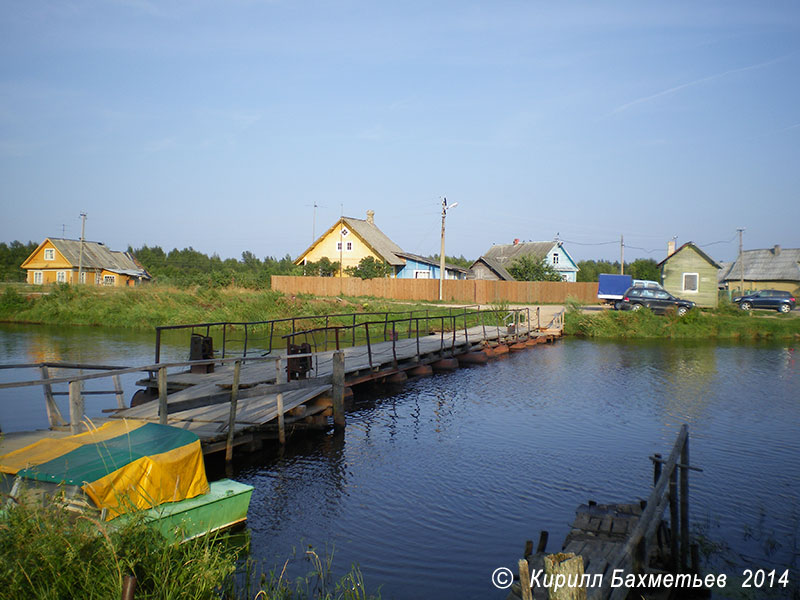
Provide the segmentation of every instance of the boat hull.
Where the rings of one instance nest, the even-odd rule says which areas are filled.
[[[209,492],[192,498],[170,503],[165,503],[139,513],[141,518],[168,539],[176,541],[184,541],[231,527],[246,521],[249,505],[253,490],[252,486],[227,479],[211,482]],[[137,518],[132,515],[122,515],[111,522],[122,526],[129,518]]]

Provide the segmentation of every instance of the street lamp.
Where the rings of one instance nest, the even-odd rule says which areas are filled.
[[[441,239],[440,262],[439,293],[439,301],[443,300],[443,281],[445,277],[445,221],[447,210],[454,208],[458,205],[458,201],[448,205],[446,198],[442,198],[442,218]]]

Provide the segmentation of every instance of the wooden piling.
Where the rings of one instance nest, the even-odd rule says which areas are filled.
[[[126,407],[125,406],[124,392],[119,375],[113,375],[112,379],[114,386],[117,403],[118,408],[122,409]]]
[[[50,428],[66,425],[66,423],[53,397],[52,386],[45,383],[43,387],[45,396],[46,408]],[[45,364],[40,367],[42,379],[47,381],[49,378],[49,373],[48,368]]]
[[[689,546],[689,500],[688,496],[689,448],[689,440],[687,435],[682,448],[681,457],[682,466],[676,467],[680,469],[680,514],[681,532],[680,555],[680,563],[682,571],[686,571],[688,566]]]
[[[332,356],[332,387],[333,407],[334,429],[344,429],[346,422],[344,408],[344,390],[345,370],[344,351],[338,350]]]
[[[81,425],[84,415],[84,399],[82,393],[83,385],[83,381],[70,381],[69,384],[70,423],[70,432],[74,435],[80,433]]]
[[[545,573],[553,576],[553,581],[557,575],[564,575],[565,581],[569,580],[571,575],[573,580],[581,581],[584,573],[584,567],[583,558],[572,553],[559,553],[544,556],[544,569]],[[586,587],[565,585],[557,590],[554,585],[549,588],[549,600],[587,600]]]
[[[528,561],[525,559],[520,559],[518,563],[519,575],[522,600],[533,600],[532,590],[530,584],[530,574]]]
[[[278,419],[278,437],[280,446],[284,446],[286,442],[285,429],[284,405],[283,392],[278,392],[276,399],[276,404]],[[282,362],[280,357],[278,357],[275,364],[276,372],[276,384],[284,383],[285,373],[282,367]]]
[[[159,423],[163,425],[167,424],[168,411],[167,406],[167,371],[166,367],[161,367],[158,372],[158,382],[159,404]]]
[[[231,462],[233,455],[233,445],[235,429],[235,421],[237,409],[241,367],[241,361],[237,359],[234,363],[234,370],[232,387],[231,391],[230,408],[226,446],[225,458],[226,462]]]

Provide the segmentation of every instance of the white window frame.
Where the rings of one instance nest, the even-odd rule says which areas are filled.
[[[699,293],[699,285],[700,281],[698,273],[684,272],[682,275],[682,291],[685,293]],[[686,280],[687,276],[695,276],[695,289],[687,289],[686,284]]]
[[[101,278],[101,274],[98,272],[96,272],[95,275],[95,285],[97,286],[101,285],[102,280]]]
[[[86,277],[87,273],[86,271],[82,271],[80,274],[80,282],[81,284],[85,284],[86,282]]]
[[[56,275],[56,279],[57,283],[67,283],[66,271],[57,271]]]
[[[342,241],[338,241],[337,243],[336,241],[336,250],[337,252],[341,252],[343,249],[343,243]]]
[[[43,272],[41,271],[33,271],[33,283],[36,285],[43,285]]]
[[[552,261],[553,265],[555,265],[559,264],[559,255],[557,252],[552,254]]]
[[[422,270],[418,269],[414,269],[414,279],[432,279],[432,274],[430,269],[426,269]]]
[[[103,285],[106,286],[115,286],[116,284],[116,276],[114,275],[104,275],[103,278]]]
[[[347,241],[345,244],[345,251],[352,251],[353,249],[353,242],[351,241]]]
[[[53,248],[45,248],[44,251],[44,260],[47,261],[51,261],[55,260],[55,249]]]

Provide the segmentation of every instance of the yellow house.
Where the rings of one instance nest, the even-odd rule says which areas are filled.
[[[39,285],[57,283],[78,284],[79,270],[81,283],[110,286],[133,286],[149,280],[150,276],[129,252],[111,251],[103,243],[47,237],[22,264],[20,268],[27,269],[27,283]]]
[[[335,276],[348,276],[345,270],[349,267],[357,267],[363,258],[370,257],[390,265],[393,269],[393,278],[405,266],[406,261],[398,255],[404,251],[383,233],[374,223],[374,211],[368,210],[366,220],[343,216],[294,261],[296,265],[300,265],[318,261],[324,257],[341,264],[341,269]]]

